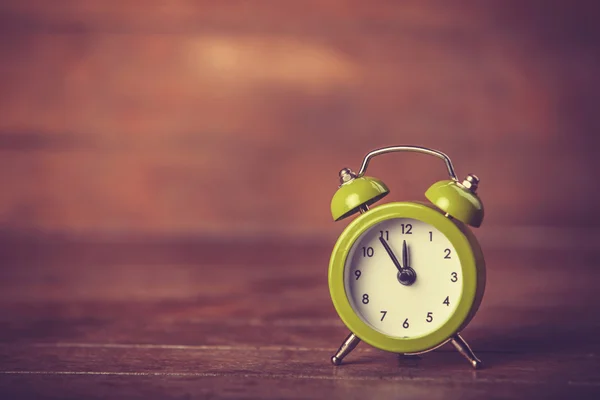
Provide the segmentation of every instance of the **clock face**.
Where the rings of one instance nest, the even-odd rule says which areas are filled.
[[[420,337],[432,333],[444,325],[454,313],[460,301],[463,283],[462,268],[454,247],[444,235],[433,226],[415,219],[405,218],[392,218],[379,223],[366,230],[353,245],[348,255],[344,268],[344,281],[345,293],[354,312],[367,324],[377,331],[391,337],[404,339]]]

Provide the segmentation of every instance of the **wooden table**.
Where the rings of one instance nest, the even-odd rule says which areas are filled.
[[[97,238],[3,234],[0,249],[0,397],[6,399],[31,398],[244,398],[319,398],[370,399],[393,398],[600,398],[600,295],[595,288],[600,280],[597,251],[576,249],[530,249],[492,248],[486,252],[488,263],[488,287],[482,307],[464,335],[486,366],[475,372],[450,345],[420,357],[401,357],[361,344],[340,367],[333,367],[328,360],[348,332],[336,315],[328,295],[327,266],[331,243],[291,240],[179,238]]]

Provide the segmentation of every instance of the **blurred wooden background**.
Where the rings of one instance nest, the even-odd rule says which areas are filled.
[[[5,0],[0,2],[0,397],[12,398],[345,398],[478,398],[490,396],[544,398],[600,398],[600,299],[597,295],[600,226],[598,148],[600,89],[600,8],[595,1],[376,1],[42,0]],[[488,283],[481,309],[464,335],[490,368],[472,374],[461,357],[446,348],[408,362],[362,344],[338,370],[327,361],[347,332],[333,309],[327,290],[327,262],[332,245],[346,223],[332,223],[328,208],[342,167],[358,168],[366,151],[392,144],[416,144],[440,149],[450,155],[460,176],[473,172],[482,179],[479,191],[487,210],[483,227],[475,231],[482,243],[488,264]],[[393,192],[386,200],[421,200],[429,184],[446,177],[444,165],[438,159],[410,154],[375,159],[368,173],[383,179]]]
[[[389,144],[418,144],[440,149],[451,155],[460,176],[472,171],[482,177],[481,193],[486,205],[486,225],[597,227],[600,198],[596,177],[600,40],[595,2],[463,2],[259,1],[254,2],[176,1],[2,1],[0,16],[0,227],[9,231],[237,235],[253,234],[337,234],[341,228],[329,220],[329,200],[337,185],[337,171],[346,165],[357,169],[366,151]],[[427,186],[445,175],[440,161],[417,155],[383,157],[372,164],[370,173],[384,179],[394,192],[390,199],[422,199]]]

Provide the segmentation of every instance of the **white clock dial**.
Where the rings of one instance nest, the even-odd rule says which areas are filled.
[[[454,248],[448,239],[434,227],[421,221],[408,218],[394,218],[382,222],[365,231],[354,244],[347,258],[344,273],[345,291],[351,305],[358,316],[366,323],[376,330],[388,336],[399,338],[413,338],[423,336],[438,330],[451,317],[459,303],[463,284],[461,265]],[[380,238],[384,239],[393,254],[403,269],[403,245],[406,240],[409,265],[417,275],[414,283],[406,285],[400,283],[398,276],[399,270]]]

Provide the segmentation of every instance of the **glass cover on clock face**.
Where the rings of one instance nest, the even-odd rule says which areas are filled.
[[[448,239],[434,227],[418,220],[407,218],[394,218],[382,222],[370,228],[362,234],[352,247],[345,264],[344,276],[346,296],[357,315],[367,324],[376,330],[388,336],[400,338],[411,338],[423,336],[438,330],[454,312],[460,300],[463,282],[461,265],[454,248]]]

